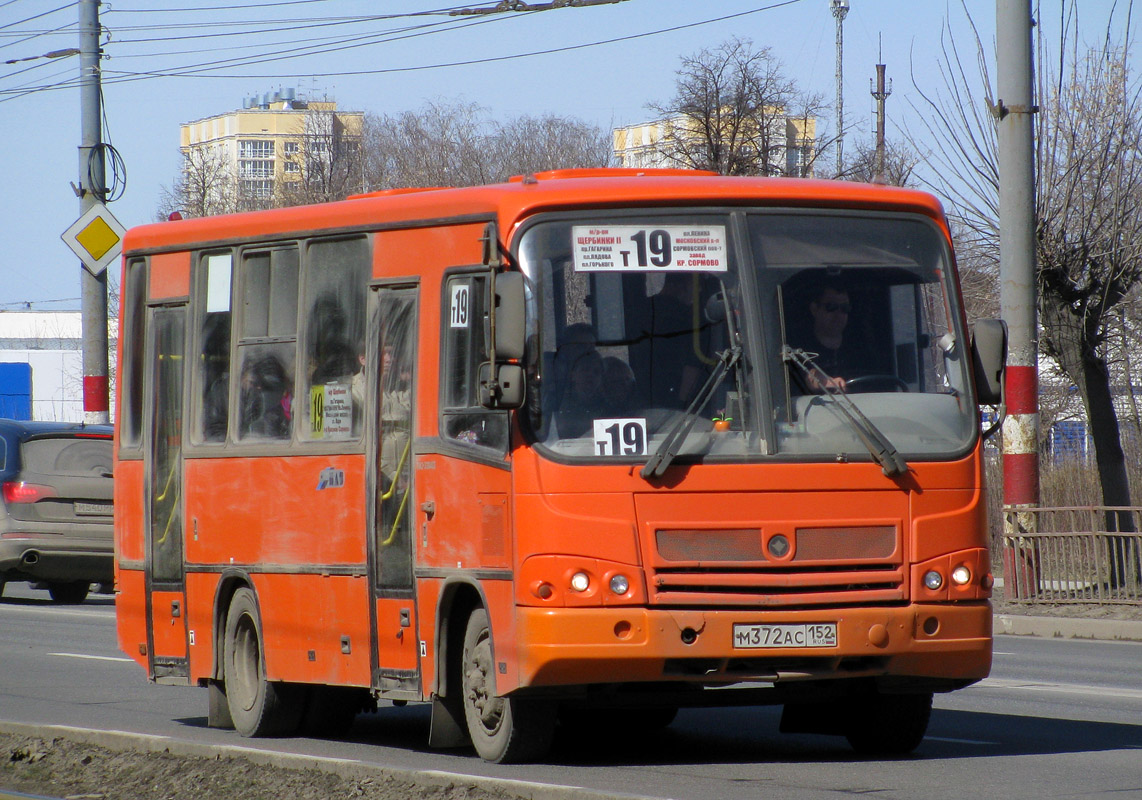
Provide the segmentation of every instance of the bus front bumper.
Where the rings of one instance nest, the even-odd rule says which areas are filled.
[[[935,690],[957,688],[988,676],[992,649],[992,611],[988,601],[978,603],[914,605],[896,608],[832,609],[784,611],[716,610],[665,610],[641,608],[517,608],[518,686],[531,688],[638,682],[687,681],[710,685],[756,682],[782,683],[811,680],[878,677],[886,685],[899,678],[899,685],[929,686]],[[744,631],[757,641],[772,636],[797,645],[746,646]],[[810,627],[814,634],[831,631],[835,623],[835,643],[821,644],[820,637],[797,635]]]

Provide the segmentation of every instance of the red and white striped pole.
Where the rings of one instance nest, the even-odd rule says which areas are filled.
[[[1006,591],[1009,597],[1027,597],[1038,590],[1038,563],[1035,545],[1025,534],[1037,532],[1037,521],[1032,510],[1039,505],[1039,452],[1037,291],[1035,265],[1034,203],[1034,112],[1032,89],[1032,0],[997,0],[997,66],[998,88],[996,110],[998,121],[1001,312],[1009,328],[1009,352],[1006,379],[1007,417],[1003,426],[1004,522],[1004,566]]]

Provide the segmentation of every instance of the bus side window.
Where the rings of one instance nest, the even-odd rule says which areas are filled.
[[[321,441],[358,439],[362,430],[365,379],[365,309],[368,278],[371,270],[371,245],[366,237],[311,241],[307,249],[305,280],[303,348],[305,361],[303,385],[299,387],[298,406],[301,410],[303,438]]]
[[[133,258],[128,264],[126,272],[126,282],[122,294],[121,316],[123,326],[121,330],[122,340],[122,377],[120,419],[120,445],[123,450],[133,450],[142,446],[143,396],[143,387],[145,356],[145,342],[144,331],[146,308],[146,260]]]
[[[200,442],[221,442],[226,439],[228,427],[232,304],[231,294],[232,253],[205,254],[199,261],[200,272],[198,278],[203,290],[198,295],[205,298],[205,303],[199,314],[199,360],[196,378],[202,399],[194,431],[194,440]]]
[[[298,281],[298,248],[291,246],[243,253],[242,262],[242,311],[241,336],[238,342],[239,379],[238,384],[238,438],[242,440],[290,439],[295,401],[294,384],[294,366],[296,346]]]
[[[484,274],[451,275],[447,280],[443,292],[445,330],[443,359],[441,436],[465,444],[491,448],[506,454],[510,429],[508,412],[486,410],[479,402],[479,366],[488,360],[487,344],[485,340],[488,282]]]

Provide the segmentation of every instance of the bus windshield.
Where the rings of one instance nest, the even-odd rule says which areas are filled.
[[[967,450],[976,435],[975,407],[967,375],[968,348],[951,284],[950,252],[940,229],[921,215],[759,209],[721,213],[654,212],[542,220],[528,227],[520,240],[519,261],[530,282],[527,429],[542,452],[556,459],[671,459],[704,461],[818,457],[824,460],[880,461],[890,475],[898,459],[944,458]]]

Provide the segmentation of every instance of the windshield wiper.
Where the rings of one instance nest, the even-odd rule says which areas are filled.
[[[640,471],[640,476],[645,479],[661,476],[676,456],[683,442],[696,422],[698,412],[710,399],[728,370],[736,365],[741,358],[742,350],[741,346],[732,346],[718,354],[718,364],[691,402],[683,415],[675,422],[658,448]]]
[[[907,462],[898,452],[889,439],[868,419],[848,396],[814,360],[814,355],[799,348],[794,348],[784,345],[782,349],[782,361],[794,363],[805,375],[807,379],[814,373],[825,380],[819,381],[823,386],[824,393],[853,428],[874,459],[881,465],[883,473],[889,477],[906,473],[908,469]]]

